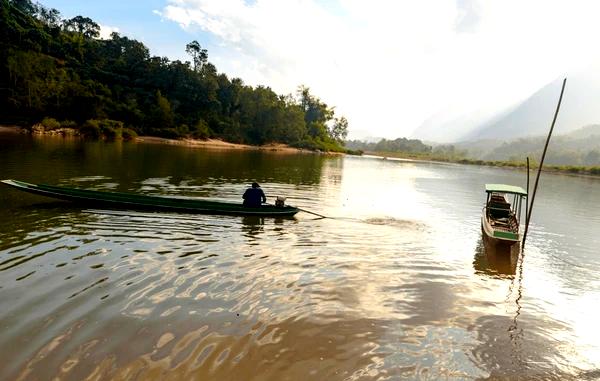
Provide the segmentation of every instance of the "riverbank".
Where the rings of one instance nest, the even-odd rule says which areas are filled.
[[[16,126],[8,126],[0,125],[0,133],[26,133],[28,132],[24,129],[20,127]]]
[[[526,162],[514,161],[490,161],[475,159],[463,158],[441,157],[426,155],[392,152],[365,152],[365,154],[376,156],[384,158],[391,157],[401,159],[432,162],[443,163],[449,163],[495,167],[510,168],[524,170],[527,168]],[[586,166],[564,165],[551,165],[545,164],[543,168],[543,172],[567,174],[600,177],[600,166]],[[529,168],[536,171],[538,167],[537,163],[531,163]]]
[[[200,148],[222,150],[245,150],[249,151],[254,150],[291,154],[304,153],[334,155],[344,155],[344,153],[331,151],[327,152],[292,147],[288,145],[280,143],[271,143],[259,146],[227,142],[219,139],[208,139],[204,140],[187,138],[177,139],[173,139],[150,136],[138,136],[129,141],[135,143],[162,144],[183,146],[193,148]],[[37,128],[28,129],[23,127],[11,125],[0,125],[0,133],[9,133],[13,134],[20,133],[42,136],[65,137],[79,137],[83,138],[75,129],[69,128],[65,128],[50,130],[46,130],[38,125]]]
[[[187,147],[198,148],[233,150],[252,150],[269,151],[281,153],[319,153],[335,155],[339,155],[342,153],[332,152],[320,152],[291,147],[285,144],[277,143],[271,143],[260,146],[256,146],[244,144],[232,143],[217,139],[210,139],[204,140],[184,138],[185,139],[172,139],[150,136],[139,136],[134,140],[137,142],[156,144],[163,144],[185,146]]]

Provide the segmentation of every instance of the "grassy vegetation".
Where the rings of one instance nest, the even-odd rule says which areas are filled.
[[[36,132],[43,133],[50,131],[53,132],[62,132],[64,134],[72,134],[81,136],[88,139],[119,140],[132,140],[136,138],[137,134],[134,130],[124,127],[122,122],[108,119],[89,119],[80,125],[75,122],[69,120],[63,121],[58,121],[53,118],[46,117],[38,124],[32,127]],[[72,130],[71,132],[65,131],[65,129]]]
[[[437,155],[434,153],[415,153],[393,152],[368,152],[366,153],[380,156],[411,159],[418,160],[424,160],[472,165],[478,165],[498,167],[518,168],[525,169],[527,165],[525,161],[518,161],[514,160],[506,161],[490,161],[466,158],[460,155]],[[563,165],[544,165],[543,170],[549,172],[555,172],[576,174],[600,176],[600,166],[585,166]],[[540,163],[534,162],[530,162],[530,169],[537,169]]]
[[[345,148],[339,145],[337,141],[327,138],[305,138],[305,139],[296,143],[291,143],[290,146],[296,148],[305,149],[315,151],[332,152],[336,152],[349,154],[354,155],[361,155],[363,151]]]

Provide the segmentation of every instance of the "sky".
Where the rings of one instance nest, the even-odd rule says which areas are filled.
[[[239,77],[248,85],[267,85],[280,94],[294,93],[299,85],[308,86],[313,94],[335,109],[336,115],[348,117],[350,138],[377,137],[394,138],[412,135],[423,122],[433,117],[442,120],[467,114],[500,110],[524,99],[546,84],[599,60],[600,2],[593,0],[554,1],[550,0],[424,0],[414,1],[394,0],[108,0],[98,2],[63,0],[42,0],[41,4],[58,9],[65,18],[81,14],[92,18],[101,25],[104,33],[115,31],[144,42],[150,49],[151,54],[186,60],[185,45],[195,39],[208,50],[209,60],[230,77]]]

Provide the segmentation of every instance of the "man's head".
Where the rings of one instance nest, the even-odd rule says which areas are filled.
[[[259,188],[260,186],[258,183],[254,182],[252,184],[252,188]]]

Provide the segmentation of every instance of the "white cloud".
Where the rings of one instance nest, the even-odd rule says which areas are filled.
[[[119,28],[117,27],[113,27],[100,24],[100,39],[109,39],[111,34],[114,32],[119,32]]]
[[[596,57],[596,38],[600,33],[600,25],[595,19],[600,12],[600,3],[593,1],[506,0],[502,1],[461,0],[453,1],[424,0],[420,1],[354,0],[257,0],[251,3],[241,0],[172,0],[158,13],[165,19],[172,20],[191,32],[198,27],[214,36],[227,49],[225,54],[209,56],[221,71],[243,78],[248,84],[268,84],[280,93],[293,92],[299,84],[307,85],[326,102],[336,106],[336,113],[346,115],[350,122],[350,130],[368,130],[374,135],[393,137],[407,135],[429,116],[441,110],[451,110],[455,113],[500,106],[520,99],[575,66],[587,64]]]

